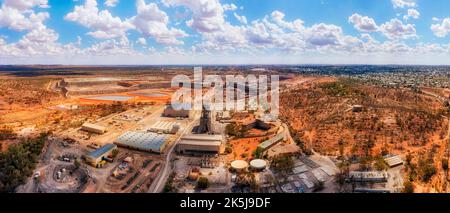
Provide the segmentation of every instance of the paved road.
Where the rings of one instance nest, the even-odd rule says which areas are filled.
[[[198,119],[196,118],[197,112],[193,120],[189,123],[183,131],[178,137],[167,152],[163,170],[160,173],[157,177],[155,183],[150,187],[148,192],[151,193],[157,193],[162,192],[165,183],[171,171],[172,164],[171,160],[173,155],[174,150],[177,144],[180,140],[182,136],[189,133],[192,129],[194,125],[198,122]]]

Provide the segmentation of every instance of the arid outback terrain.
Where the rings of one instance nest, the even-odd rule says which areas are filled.
[[[238,159],[251,160],[255,155],[258,145],[287,128],[296,145],[282,145],[280,153],[329,156],[340,170],[335,179],[341,185],[346,185],[345,181],[340,182],[340,177],[348,176],[348,171],[384,171],[388,167],[382,157],[390,155],[399,155],[405,162],[401,169],[405,192],[448,192],[448,149],[450,129],[448,100],[450,93],[449,88],[426,85],[385,85],[375,84],[351,76],[302,72],[292,68],[269,66],[262,70],[243,67],[208,67],[203,74],[233,75],[238,74],[280,74],[280,121],[264,129],[252,128],[242,132],[226,127],[230,140],[225,149],[227,162]],[[32,175],[37,163],[49,145],[44,139],[47,135],[72,133],[71,129],[78,129],[86,122],[103,122],[121,113],[151,107],[154,111],[165,106],[174,90],[170,85],[171,78],[178,74],[192,75],[192,67],[92,67],[36,66],[22,67],[6,66],[0,68],[0,164],[0,191],[10,191],[16,186],[24,183]],[[233,113],[232,118],[237,121],[235,126],[245,126],[256,121],[253,113]],[[161,159],[158,155],[139,163],[138,167],[142,167],[142,172],[148,169],[160,171]],[[16,159],[14,153],[21,155],[23,160],[10,167],[10,161]],[[90,183],[85,191],[99,191],[98,183],[94,188]],[[117,186],[106,185],[102,191],[110,191]],[[145,167],[142,162],[146,165],[153,161],[153,166]],[[109,135],[97,140],[109,140]],[[132,191],[127,188],[122,188],[121,192]],[[104,176],[103,171],[98,176]]]
[[[448,164],[448,151],[449,109],[441,102],[432,96],[408,89],[390,88],[366,85],[360,82],[348,79],[324,77],[317,77],[303,80],[304,84],[298,85],[282,94],[280,100],[282,119],[291,125],[293,136],[301,146],[305,152],[318,152],[325,155],[336,156],[349,162],[360,162],[359,167],[365,169],[378,166],[377,161],[387,154],[398,154],[406,158],[405,174],[406,180],[413,181],[417,192],[443,192],[446,185],[447,174],[444,169]]]

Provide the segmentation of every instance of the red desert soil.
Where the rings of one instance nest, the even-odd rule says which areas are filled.
[[[353,82],[349,80],[337,79],[333,82],[321,80],[309,81],[293,88],[280,95],[280,111],[282,120],[291,126],[293,130],[304,144],[307,149],[313,149],[321,154],[339,156],[341,146],[345,156],[368,157],[379,156],[383,153],[399,154],[404,158],[410,152],[413,157],[412,162],[416,164],[422,159],[430,159],[439,174],[441,169],[440,162],[444,155],[446,146],[448,126],[448,113],[442,103],[433,97],[406,89],[394,89],[363,85],[358,82]],[[415,184],[438,190],[436,186],[440,181],[440,175],[435,175],[432,180],[427,183],[415,182]],[[360,112],[354,112],[351,107],[355,105],[362,105],[364,109]]]
[[[267,137],[259,137],[255,138],[249,138],[235,139],[228,142],[230,143],[233,148],[233,152],[227,155],[227,159],[228,161],[239,160],[237,159],[243,160],[247,160],[252,158],[252,156],[253,152],[257,149],[258,145],[265,140],[269,138]]]

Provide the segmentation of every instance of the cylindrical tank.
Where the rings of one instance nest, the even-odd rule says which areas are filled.
[[[255,159],[250,162],[250,165],[251,169],[258,171],[264,170],[267,166],[267,162],[265,160],[259,159]]]
[[[242,160],[236,160],[231,163],[231,168],[235,171],[240,172],[245,171],[248,167],[248,163],[246,161]]]

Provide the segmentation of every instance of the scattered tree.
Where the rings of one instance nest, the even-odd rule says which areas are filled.
[[[166,182],[164,187],[163,192],[168,193],[175,192],[178,190],[173,186],[173,182],[176,175],[176,172],[172,172],[169,176]]]
[[[262,148],[258,147],[257,148],[253,153],[253,156],[256,158],[260,158],[264,157],[262,155],[264,151]]]
[[[48,133],[42,133],[38,138],[32,139],[28,139],[14,146],[10,146],[6,152],[0,152],[0,192],[13,192],[15,188],[19,185],[23,184],[27,178],[31,176],[36,164],[39,160],[39,156],[44,146]]]
[[[283,174],[287,174],[288,172],[292,171],[294,164],[294,163],[293,159],[289,156],[277,156],[272,159],[272,163],[271,164],[275,171],[279,172]]]
[[[404,183],[404,187],[402,191],[402,193],[414,193],[414,186],[412,182],[410,181],[405,181]]]
[[[209,186],[209,181],[207,177],[200,177],[197,183],[197,188],[203,190],[207,189]]]
[[[225,149],[225,153],[228,154],[232,153],[233,151],[232,147],[229,145],[227,145]]]
[[[114,159],[117,155],[118,155],[119,151],[118,149],[114,149],[111,154]]]
[[[376,170],[381,171],[388,170],[389,168],[389,166],[383,158],[384,157],[379,156],[378,158],[377,156],[374,166]]]
[[[448,165],[449,167],[448,163],[448,159],[444,158],[442,160],[441,158],[441,163],[443,170],[447,171],[448,169]]]
[[[422,181],[427,182],[433,177],[436,173],[437,172],[435,167],[432,162],[428,160],[426,161],[423,160],[419,162],[419,169],[422,180]]]
[[[80,165],[81,165],[78,159],[77,158],[74,162],[75,170],[79,169]]]

